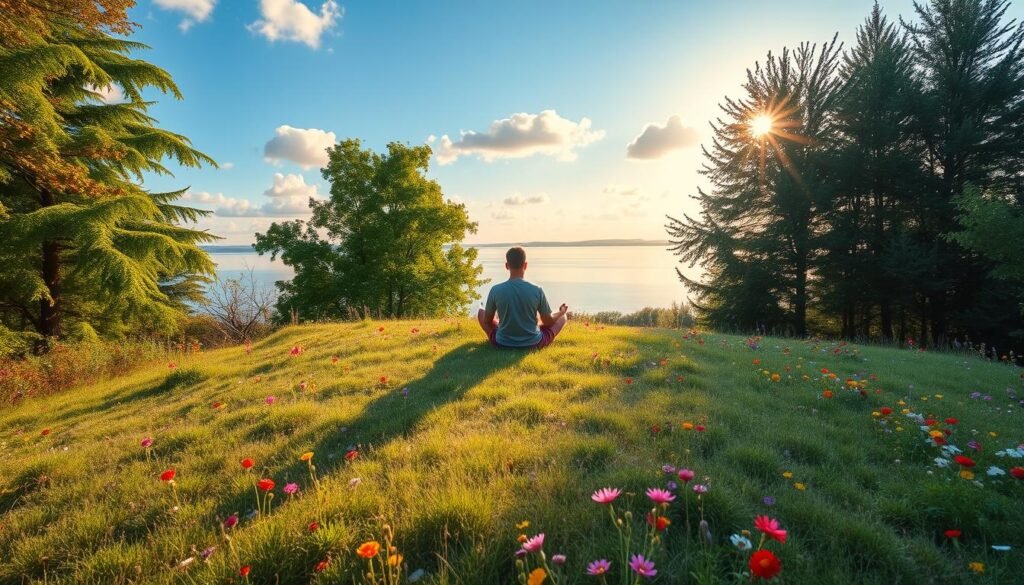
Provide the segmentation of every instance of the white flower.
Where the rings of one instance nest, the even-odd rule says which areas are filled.
[[[1003,552],[1005,552],[1011,550],[1011,546],[1009,545],[992,545],[991,548],[996,551]]]
[[[945,468],[950,465],[951,461],[942,457],[936,457],[934,460],[936,465],[941,468]]]
[[[752,545],[751,541],[747,538],[738,534],[733,534],[730,538],[733,545],[738,549],[742,551],[746,551],[751,549]]]
[[[954,455],[963,452],[958,448],[952,444],[948,444],[941,447],[942,451],[947,455]]]
[[[1006,472],[1002,469],[996,466],[990,466],[987,471],[987,475],[995,477],[1005,475]]]

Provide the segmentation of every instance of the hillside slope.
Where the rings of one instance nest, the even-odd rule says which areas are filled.
[[[612,583],[625,569],[608,509],[590,499],[598,487],[622,487],[616,510],[632,510],[637,540],[643,536],[648,487],[673,487],[677,499],[658,511],[671,521],[651,551],[661,582],[744,582],[749,554],[734,547],[729,537],[747,529],[758,546],[753,518],[763,514],[778,519],[789,538],[765,545],[779,556],[785,583],[1012,583],[1024,569],[1024,484],[1009,472],[1024,463],[1024,415],[1021,370],[972,358],[838,344],[596,326],[572,321],[553,346],[540,352],[499,351],[486,346],[474,322],[455,320],[287,327],[251,348],[233,348],[175,358],[173,362],[0,412],[0,583],[308,583],[351,583],[368,568],[354,550],[391,528],[403,565],[429,582],[515,583],[517,535],[544,533],[547,568],[567,574],[561,582],[592,582],[584,573],[590,560],[610,558]],[[961,448],[976,465],[962,468],[936,442]],[[263,477],[275,481],[271,500],[254,483]],[[674,468],[691,468],[697,476],[686,484]],[[711,541],[698,536],[701,515],[706,520]],[[568,556],[562,569],[549,563],[556,552]],[[281,489],[291,482],[299,491],[289,496]],[[173,482],[160,481],[167,470],[175,471]],[[698,498],[695,483],[709,488]]]

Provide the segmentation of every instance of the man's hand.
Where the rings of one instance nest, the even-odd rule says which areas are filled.
[[[568,305],[563,303],[559,306],[559,311],[555,313],[546,315],[544,314],[540,314],[540,320],[542,325],[546,327],[551,327],[562,317],[568,312]]]

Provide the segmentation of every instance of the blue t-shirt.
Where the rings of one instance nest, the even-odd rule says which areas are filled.
[[[510,279],[491,288],[486,300],[485,311],[497,311],[499,322],[495,340],[500,345],[510,347],[529,347],[537,344],[543,339],[538,324],[538,313],[550,314],[551,310],[542,288],[522,279]]]

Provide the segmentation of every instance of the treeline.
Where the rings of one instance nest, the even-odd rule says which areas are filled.
[[[688,305],[673,302],[669,308],[647,307],[634,312],[625,313],[618,311],[602,311],[594,313],[573,312],[570,316],[574,321],[587,323],[591,322],[612,325],[620,325],[638,327],[687,328],[693,327],[697,322]]]
[[[985,340],[1003,345],[1024,328],[1024,62],[1021,51],[1024,29],[1006,16],[1008,0],[934,0],[915,4],[912,18],[890,20],[876,4],[848,49],[833,41],[774,52],[747,72],[743,95],[723,101],[702,171],[711,189],[698,191],[699,217],[670,218],[667,228],[680,261],[705,268],[703,281],[680,277],[695,294],[692,303],[699,317],[712,327],[733,330],[766,330],[800,336],[814,333],[941,346]]]

